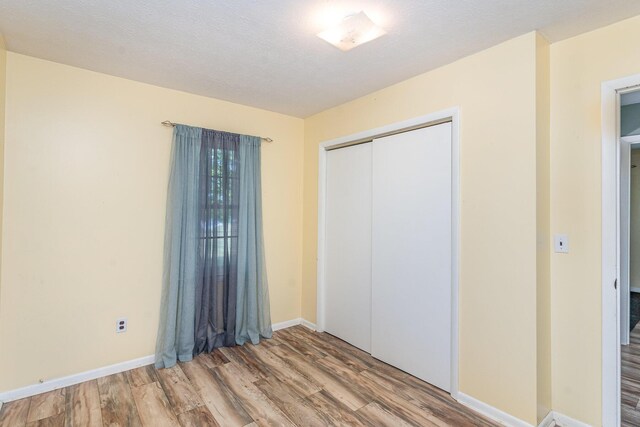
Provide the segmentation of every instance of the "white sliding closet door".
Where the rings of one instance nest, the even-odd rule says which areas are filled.
[[[371,185],[371,142],[358,145],[327,151],[326,166],[325,236],[325,331],[342,339],[369,353],[371,342]]]
[[[372,293],[372,322],[371,355],[447,391],[451,388],[451,340],[452,244],[451,216],[452,212],[451,123],[438,125],[373,140]]]

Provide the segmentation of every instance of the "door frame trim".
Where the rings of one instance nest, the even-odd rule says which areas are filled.
[[[321,333],[325,329],[325,294],[324,269],[325,233],[326,167],[327,150],[366,142],[382,135],[388,135],[427,126],[435,125],[451,121],[452,199],[452,267],[451,276],[452,280],[451,311],[451,386],[450,394],[456,399],[458,395],[459,343],[459,318],[458,314],[460,229],[460,149],[459,139],[460,119],[460,107],[453,107],[433,113],[353,134],[325,141],[319,145],[318,176],[318,236],[317,259],[317,328]]]
[[[602,82],[601,89],[601,167],[602,172],[601,215],[601,276],[602,320],[601,352],[602,356],[602,424],[608,426],[620,426],[621,416],[621,384],[620,313],[620,292],[613,285],[615,281],[620,279],[620,139],[619,131],[620,127],[620,94],[632,90],[637,90],[640,85],[640,73],[622,78]]]
[[[631,267],[630,262],[631,230],[630,216],[631,208],[631,155],[633,147],[640,145],[640,135],[630,135],[619,137],[620,151],[620,165],[619,174],[620,196],[618,218],[620,221],[620,286],[620,344],[624,346],[629,344],[630,340],[630,293],[632,289],[639,290],[631,286]],[[626,229],[627,237],[621,232]],[[623,182],[628,188],[623,188]]]

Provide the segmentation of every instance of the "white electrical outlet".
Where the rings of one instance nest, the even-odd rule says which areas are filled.
[[[119,318],[118,320],[117,318],[116,331],[117,333],[121,333],[126,332],[127,328],[127,318]]]

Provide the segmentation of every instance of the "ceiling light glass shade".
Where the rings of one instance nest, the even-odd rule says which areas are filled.
[[[337,25],[317,34],[321,38],[343,51],[347,51],[355,47],[384,35],[386,32],[375,24],[362,10],[359,13],[346,17]]]

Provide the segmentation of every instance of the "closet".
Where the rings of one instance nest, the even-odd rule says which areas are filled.
[[[326,186],[327,192],[325,220],[327,233],[325,234],[326,256],[325,283],[331,284],[325,288],[326,308],[325,330],[367,352],[371,352],[371,275],[372,259],[371,246],[372,155],[371,144],[367,143],[329,151],[327,155],[327,179]]]
[[[324,330],[370,353],[375,357],[447,391],[451,389],[452,285],[452,143],[451,122],[372,139],[368,142],[331,150],[326,153],[324,259]]]

